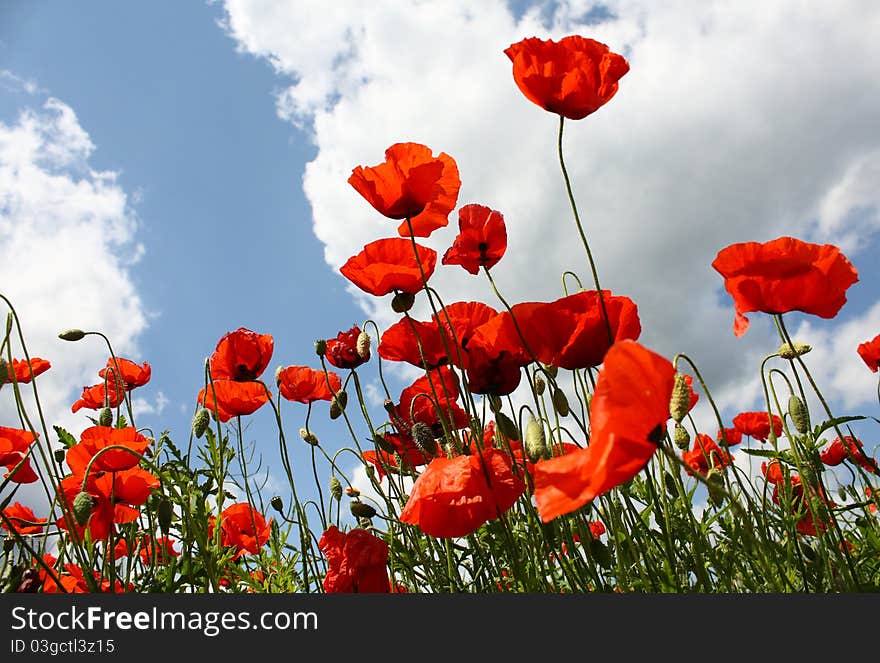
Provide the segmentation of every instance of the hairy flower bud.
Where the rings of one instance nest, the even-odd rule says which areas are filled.
[[[275,494],[270,500],[270,504],[274,510],[283,515],[283,501],[281,497]]]
[[[777,354],[784,359],[793,359],[811,351],[812,347],[805,343],[801,343],[796,341],[792,341],[792,344],[787,343],[783,343],[777,351]]]
[[[674,442],[678,448],[684,451],[688,450],[690,445],[690,434],[684,427],[679,424],[676,424],[673,435]]]
[[[358,518],[365,518],[370,519],[376,515],[376,509],[372,506],[359,500],[355,500],[350,503],[350,510],[353,515]]]
[[[437,453],[437,445],[431,428],[421,422],[416,422],[412,425],[411,434],[414,442],[419,449],[426,455],[432,456]]]
[[[167,534],[173,519],[173,506],[170,500],[164,497],[158,502],[157,513],[157,517],[158,523],[163,533]]]
[[[526,426],[524,440],[524,448],[528,457],[532,462],[536,462],[541,458],[545,457],[547,450],[546,438],[543,423],[530,416],[530,418]]]
[[[339,391],[333,398],[330,405],[330,419],[337,419],[342,413],[344,411],[347,404],[347,393],[344,391]]]
[[[194,416],[192,424],[192,429],[193,435],[197,438],[201,438],[207,430],[210,424],[210,413],[205,407],[200,407]]]
[[[366,331],[361,331],[356,342],[356,351],[359,357],[367,361],[370,357],[371,337]]]
[[[415,298],[414,294],[403,292],[397,292],[393,298],[391,304],[392,310],[396,313],[401,314],[410,310],[414,304]]]
[[[673,389],[670,401],[670,413],[673,419],[676,423],[680,423],[690,410],[690,388],[682,373],[676,373]]]
[[[313,446],[317,446],[319,443],[318,439],[315,434],[311,432],[304,428],[300,428],[299,431],[300,436],[304,441]]]
[[[724,480],[722,472],[717,469],[713,468],[709,470],[706,476],[707,484],[709,495],[715,505],[716,506],[720,506],[723,501],[724,495]]]
[[[59,338],[66,341],[78,341],[84,338],[85,334],[82,330],[76,329],[69,329],[62,332],[58,335]]]
[[[789,399],[788,408],[789,414],[793,422],[798,433],[805,434],[809,429],[809,415],[806,407],[803,401],[797,395],[792,394]]]
[[[564,392],[560,389],[557,389],[553,392],[552,399],[555,411],[560,415],[564,417],[568,415],[570,411],[568,399]]]
[[[534,386],[536,395],[540,396],[545,392],[546,386],[546,381],[540,375],[536,375],[534,379]]]
[[[111,426],[113,421],[113,413],[111,407],[103,407],[100,412],[98,419],[98,423],[100,426],[107,427]]]
[[[502,412],[496,412],[495,415],[496,429],[502,434],[510,440],[517,441],[520,439],[520,433],[515,423],[506,415]]]
[[[89,494],[85,492],[79,492],[74,499],[73,504],[73,515],[78,525],[85,526],[89,520],[96,503],[95,499]]]
[[[331,475],[329,483],[330,493],[332,498],[338,501],[342,499],[343,489],[341,481],[335,475]]]
[[[320,357],[324,356],[326,352],[327,342],[323,339],[316,340],[314,345],[316,354]]]

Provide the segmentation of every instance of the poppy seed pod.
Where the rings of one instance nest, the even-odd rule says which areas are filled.
[[[300,428],[299,433],[302,439],[309,444],[316,447],[319,443],[318,438],[311,432],[304,428]]]
[[[690,434],[684,427],[677,423],[674,429],[673,440],[677,447],[682,450],[688,450],[690,445]]]
[[[396,313],[401,314],[410,310],[414,304],[415,299],[415,295],[407,292],[397,292],[393,298],[391,304],[392,310]]]
[[[812,347],[808,344],[795,341],[791,344],[787,343],[783,343],[777,351],[777,354],[784,359],[793,359],[811,351]]]
[[[419,422],[415,422],[412,426],[411,433],[413,440],[416,445],[424,454],[432,456],[436,454],[437,450],[437,445],[431,428],[423,423]]]
[[[85,492],[79,492],[74,499],[73,504],[73,514],[78,525],[85,526],[89,520],[96,503],[95,499],[89,494]]]
[[[281,497],[276,495],[271,498],[270,503],[273,509],[277,511],[278,513],[283,515],[283,501]]]
[[[69,329],[62,332],[58,335],[59,338],[66,341],[78,341],[85,337],[85,332],[81,330],[77,329]]]
[[[803,401],[797,395],[792,394],[789,399],[788,408],[790,416],[798,433],[805,434],[809,428],[809,415],[806,407]]]
[[[528,457],[532,462],[536,462],[546,454],[547,448],[545,432],[543,424],[531,416],[525,428],[524,448]]]
[[[66,457],[66,449],[62,448],[54,450],[54,457],[56,462],[60,464],[64,462]]]
[[[555,411],[560,415],[564,417],[568,415],[570,411],[568,399],[564,392],[560,389],[557,389],[553,392],[552,399]]]
[[[356,345],[356,349],[357,353],[362,359],[366,360],[370,358],[371,338],[369,334],[365,331],[361,331],[357,338]]]
[[[210,424],[210,412],[205,408],[201,406],[194,416],[192,426],[192,432],[196,438],[201,438],[207,430]]]
[[[341,482],[335,475],[331,475],[329,483],[330,492],[333,499],[337,500],[337,501],[341,500],[343,489]]]
[[[316,354],[320,357],[324,356],[326,352],[327,342],[323,339],[317,339],[314,345]]]
[[[358,518],[364,518],[369,519],[374,517],[377,513],[374,507],[359,500],[355,500],[350,503],[350,510],[353,515]]]
[[[690,388],[683,374],[676,372],[672,395],[670,401],[670,413],[673,419],[676,423],[680,423],[690,410]]]

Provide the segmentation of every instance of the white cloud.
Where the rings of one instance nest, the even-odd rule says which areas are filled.
[[[492,273],[510,302],[560,297],[562,271],[575,270],[589,288],[589,271],[573,225],[555,153],[557,119],[521,97],[502,49],[526,36],[558,37],[573,33],[594,37],[626,55],[632,67],[609,104],[581,122],[567,122],[565,145],[567,164],[604,287],[632,297],[639,304],[644,343],[671,358],[676,352],[688,352],[724,404],[745,409],[736,398],[755,399],[759,360],[778,346],[767,317],[756,314],[745,338],[732,337],[733,307],[710,263],[721,248],[737,241],[765,241],[784,234],[810,240],[840,242],[857,267],[880,224],[880,193],[876,186],[880,140],[875,128],[880,106],[875,64],[880,58],[880,6],[856,0],[832,4],[692,2],[652,3],[618,0],[604,3],[614,18],[597,24],[584,18],[593,3],[569,1],[532,9],[516,19],[504,2],[453,0],[444,3],[339,1],[335,4],[226,1],[226,28],[241,50],[269,60],[279,75],[278,112],[309,130],[318,152],[305,171],[303,186],[312,207],[315,234],[324,243],[326,261],[334,270],[369,241],[394,234],[396,223],[382,218],[345,182],[354,166],[381,163],[386,146],[399,141],[419,141],[456,158],[463,180],[459,203],[481,202],[505,213],[510,243],[507,254]],[[500,307],[483,281],[457,268],[439,267],[432,283],[448,301],[479,299]],[[387,302],[350,290],[383,328],[395,319]],[[457,216],[452,214],[449,226],[424,242],[443,252],[456,234]],[[834,323],[817,319],[814,329],[833,335]]]
[[[16,308],[29,354],[50,360],[52,369],[35,379],[51,440],[55,439],[50,425],[59,424],[76,434],[90,424],[85,417],[86,409],[72,415],[71,404],[79,397],[83,386],[99,383],[98,373],[110,354],[101,338],[91,335],[76,343],[61,341],[56,335],[67,327],[101,331],[109,337],[117,354],[137,360],[137,337],[147,326],[147,316],[129,270],[144,251],[136,240],[137,220],[125,190],[116,182],[116,172],[95,171],[88,162],[96,147],[70,107],[58,99],[48,98],[40,108],[23,108],[13,123],[0,123],[0,290]],[[10,388],[0,393],[0,414],[3,426],[19,426]],[[30,385],[22,385],[30,415],[38,427]],[[13,357],[24,356],[17,332],[13,331]],[[161,393],[151,407],[161,408]]]

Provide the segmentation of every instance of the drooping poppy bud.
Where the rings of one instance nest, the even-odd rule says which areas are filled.
[[[808,344],[795,341],[791,344],[787,343],[783,343],[777,351],[777,354],[784,359],[793,359],[811,351],[812,347]]]
[[[95,499],[89,494],[85,492],[79,492],[74,499],[73,504],[73,514],[77,523],[81,526],[85,526],[89,520],[96,503]]]
[[[431,428],[425,424],[417,421],[412,425],[411,433],[413,440],[416,445],[422,453],[433,457],[437,452],[437,445]]]
[[[519,430],[514,422],[502,412],[496,412],[495,414],[496,426],[499,431],[510,440],[514,441],[518,441],[520,438]]]
[[[536,395],[541,396],[545,391],[546,387],[546,383],[544,379],[540,375],[536,375],[534,379],[534,386]]]
[[[415,299],[415,295],[407,292],[399,292],[392,298],[391,307],[394,312],[401,314],[410,310],[414,304]]]
[[[341,482],[334,474],[330,478],[329,484],[331,496],[337,501],[341,500],[343,489]]]
[[[357,338],[356,349],[358,355],[365,360],[370,359],[371,336],[365,331],[361,331]]]
[[[283,501],[281,497],[275,494],[270,500],[270,504],[278,513],[283,515]]]
[[[196,438],[201,438],[207,430],[210,424],[210,413],[205,407],[200,407],[193,418],[192,431]]]
[[[163,533],[167,535],[173,518],[173,506],[170,500],[166,498],[162,498],[159,502],[157,510],[157,517],[159,526]]]
[[[788,407],[790,416],[794,424],[797,431],[802,434],[806,433],[809,428],[809,415],[806,407],[803,401],[797,395],[792,394],[789,399]]]
[[[304,441],[313,446],[317,446],[319,443],[317,436],[313,433],[304,428],[300,428],[299,431],[300,436]]]
[[[355,500],[350,503],[350,510],[353,515],[358,518],[365,518],[369,519],[374,517],[377,513],[374,507],[359,500]]]
[[[85,337],[85,332],[81,330],[77,329],[69,329],[62,332],[58,335],[59,338],[66,341],[78,341]]]
[[[525,429],[524,449],[530,461],[536,462],[541,458],[545,457],[547,450],[546,438],[543,424],[531,416]]]
[[[112,425],[113,417],[113,413],[111,407],[103,407],[100,412],[98,419],[98,423],[100,426],[109,427]]]
[[[564,392],[560,389],[557,389],[553,392],[552,399],[555,411],[560,415],[564,417],[568,415],[570,411],[568,399]]]
[[[670,413],[673,419],[676,423],[680,423],[690,410],[690,388],[683,373],[676,373],[672,396],[670,400]]]
[[[690,435],[686,428],[685,428],[679,424],[676,424],[673,435],[674,442],[678,448],[685,451],[689,449],[690,445]]]
[[[314,345],[316,354],[320,357],[324,356],[326,352],[327,342],[323,339],[317,339]]]

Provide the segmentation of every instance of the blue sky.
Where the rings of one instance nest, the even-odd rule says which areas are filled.
[[[555,160],[555,120],[522,98],[514,86],[502,48],[526,36],[592,35],[629,56],[632,68],[615,99],[593,117],[570,126],[566,135],[569,165],[606,287],[630,295],[640,305],[645,342],[668,356],[684,351],[697,358],[727,413],[758,407],[757,361],[776,347],[769,324],[756,315],[745,339],[732,338],[733,308],[709,264],[718,250],[735,241],[765,241],[784,234],[841,245],[859,269],[861,281],[850,290],[850,302],[835,322],[794,315],[789,326],[814,345],[814,368],[840,410],[876,413],[876,379],[854,355],[854,346],[880,332],[875,260],[880,164],[880,98],[871,64],[880,58],[871,27],[880,21],[877,10],[852,1],[806,13],[794,3],[734,7],[709,3],[698,8],[619,0],[597,9],[590,3],[481,3],[478,15],[470,3],[341,2],[326,10],[313,3],[228,2],[66,3],[6,2],[0,13],[0,124],[20,128],[24,111],[51,124],[62,111],[44,106],[51,97],[75,115],[75,126],[52,124],[63,138],[80,137],[75,156],[44,171],[96,186],[95,205],[113,192],[126,198],[107,225],[88,226],[91,212],[78,208],[84,228],[122,227],[118,242],[93,238],[94,253],[48,253],[31,281],[7,259],[2,275],[11,289],[27,294],[37,352],[57,361],[53,401],[63,422],[81,386],[95,382],[105,354],[96,344],[64,345],[53,338],[57,330],[96,321],[120,344],[120,354],[151,362],[153,373],[139,423],[186,438],[205,360],[222,334],[241,325],[275,337],[275,353],[266,377],[279,365],[314,364],[313,341],[373,317],[384,327],[393,321],[386,303],[354,293],[335,270],[366,243],[392,230],[344,181],[355,165],[375,165],[393,142],[415,140],[456,157],[464,182],[459,203],[482,202],[504,212],[512,245],[495,273],[501,287],[513,301],[557,298],[564,268],[587,274],[573,236]],[[481,299],[495,305],[485,284],[454,269],[437,275],[437,287],[454,299]],[[278,448],[269,411],[259,412],[247,429],[271,466]],[[114,308],[80,294],[57,295],[73,269],[91,296],[126,299]],[[345,437],[321,410],[311,423],[331,449]],[[305,452],[296,434],[306,409],[287,405],[287,433],[302,459]],[[442,251],[455,236],[456,216],[427,243]],[[109,264],[89,282],[82,265]],[[59,227],[73,222],[57,211]],[[93,175],[113,171],[112,182]]]

